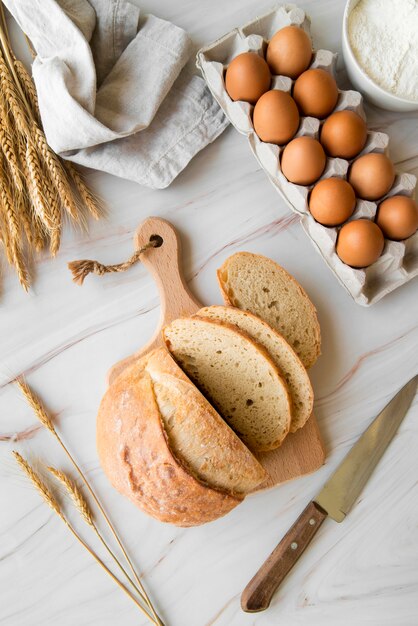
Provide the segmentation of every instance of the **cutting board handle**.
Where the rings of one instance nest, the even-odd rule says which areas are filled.
[[[155,280],[159,291],[161,306],[160,319],[156,330],[150,342],[138,352],[115,364],[109,372],[108,379],[109,385],[122,370],[143,354],[161,344],[161,329],[174,319],[184,316],[194,314],[201,306],[191,293],[188,288],[182,272],[181,263],[181,245],[177,232],[169,222],[161,218],[149,217],[138,227],[134,239],[135,249],[138,249],[154,238],[160,245],[156,247],[147,249],[141,256],[141,261],[150,272]]]

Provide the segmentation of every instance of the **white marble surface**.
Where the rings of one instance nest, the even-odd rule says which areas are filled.
[[[157,606],[168,626],[301,626],[416,626],[418,622],[418,399],[351,514],[342,525],[326,520],[315,540],[281,588],[267,612],[248,616],[240,611],[239,596],[245,584],[369,422],[418,367],[418,280],[404,286],[368,310],[355,305],[331,274],[252,157],[243,139],[232,128],[199,155],[168,190],[156,192],[98,173],[90,173],[90,182],[104,195],[110,210],[108,220],[91,225],[90,235],[67,232],[58,259],[39,262],[33,293],[25,296],[8,270],[2,271],[0,313],[0,624],[7,626],[127,626],[147,623],[135,608],[75,542],[63,525],[23,480],[9,454],[14,447],[32,458],[68,467],[52,438],[41,430],[10,381],[23,372],[56,415],[59,428],[114,518]],[[141,266],[121,275],[87,279],[83,289],[72,284],[66,265],[69,260],[88,257],[111,263],[126,259],[132,250],[132,235],[139,222],[150,213],[170,219],[180,230],[184,244],[186,275],[195,294],[205,303],[220,302],[214,271],[234,250],[249,250],[267,254],[285,266],[307,289],[318,309],[323,335],[323,355],[312,371],[316,400],[316,411],[327,449],[326,465],[316,474],[250,498],[227,517],[204,527],[187,530],[162,525],[144,515],[110,488],[99,467],[95,447],[95,414],[105,387],[105,373],[115,361],[132,352],[150,336],[159,316],[156,288]],[[271,7],[269,0],[191,1],[144,0],[141,6],[188,29],[199,46]],[[418,115],[399,115],[368,108],[369,126],[390,133],[392,156],[400,170],[418,174]],[[316,46],[339,50],[343,0],[314,0],[300,3],[313,17],[313,35]]]

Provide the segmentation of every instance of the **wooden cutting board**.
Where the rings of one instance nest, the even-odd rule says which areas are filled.
[[[151,340],[136,353],[114,365],[109,372],[108,379],[110,385],[122,370],[136,359],[153,349],[163,345],[161,329],[175,319],[180,317],[194,314],[203,306],[192,294],[189,290],[182,273],[180,240],[173,226],[165,220],[151,216],[139,226],[135,236],[135,249],[141,248],[153,238],[160,243],[159,247],[150,248],[141,255],[141,261],[154,277],[159,290],[161,301],[160,320],[155,333]],[[305,426],[294,434],[289,434],[280,448],[270,452],[257,454],[258,458],[269,474],[270,480],[259,488],[266,489],[317,470],[324,462],[325,454],[315,416],[312,414]]]

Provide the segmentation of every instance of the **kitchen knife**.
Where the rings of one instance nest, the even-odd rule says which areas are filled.
[[[319,493],[303,512],[243,591],[241,602],[242,609],[247,612],[256,612],[264,610],[268,607],[277,588],[302,554],[327,516],[338,522],[342,522],[356,500],[381,457],[397,431],[412,402],[418,386],[418,374],[401,389],[374,420],[348,453]]]

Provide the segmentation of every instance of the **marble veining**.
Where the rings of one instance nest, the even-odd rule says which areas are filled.
[[[12,384],[15,375],[24,373],[55,416],[57,427],[106,506],[167,626],[389,626],[418,626],[418,454],[418,398],[357,503],[342,525],[327,520],[291,575],[284,582],[267,613],[243,614],[238,603],[242,589],[371,420],[418,369],[418,280],[414,280],[367,310],[356,305],[341,287],[304,234],[297,216],[289,211],[249,151],[245,138],[230,127],[217,141],[196,157],[169,189],[155,192],[95,171],[87,174],[92,185],[102,194],[110,210],[107,219],[90,225],[90,234],[66,231],[59,256],[53,261],[45,255],[38,264],[33,292],[26,296],[2,262],[0,301],[0,626],[145,626],[146,620],[82,549],[23,479],[9,454],[16,448],[36,462],[46,462],[68,470],[69,465],[49,433],[40,427]],[[95,415],[106,386],[106,373],[113,363],[138,349],[151,337],[159,316],[157,289],[147,271],[139,265],[122,275],[90,276],[81,288],[72,283],[66,263],[77,258],[95,258],[108,264],[125,260],[132,253],[134,229],[149,214],[170,219],[181,233],[185,274],[192,292],[205,304],[221,302],[215,272],[229,254],[244,249],[274,257],[303,284],[317,307],[322,329],[322,355],[311,372],[316,397],[315,410],[327,450],[326,464],[316,473],[250,498],[224,518],[199,528],[185,530],[165,525],[145,516],[110,487],[99,466],[95,446]],[[271,8],[271,2],[203,0],[199,2],[156,0],[135,0],[140,6],[189,30],[198,48]],[[389,133],[391,156],[399,170],[418,174],[418,114],[401,115],[366,106],[369,127]],[[343,0],[307,0],[300,3],[312,17],[312,31],[316,47],[339,51]],[[341,58],[337,67],[340,87],[348,86]],[[82,523],[78,530],[88,537]]]

